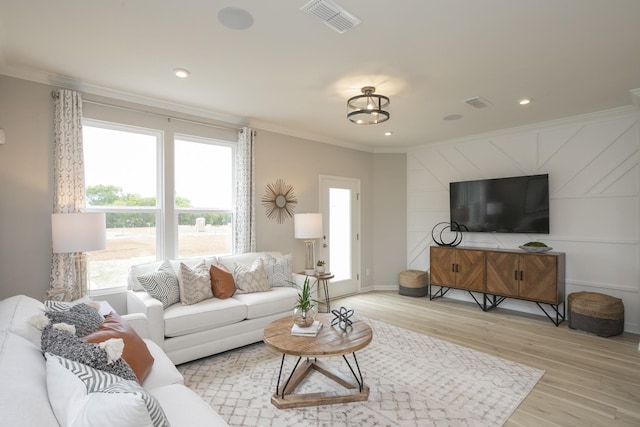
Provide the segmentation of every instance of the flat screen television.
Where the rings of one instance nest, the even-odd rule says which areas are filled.
[[[450,183],[450,220],[452,224],[452,230],[476,232],[529,233],[549,234],[549,195],[548,174],[457,182]]]

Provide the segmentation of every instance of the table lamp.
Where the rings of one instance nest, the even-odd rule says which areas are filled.
[[[60,214],[52,214],[52,240],[54,253],[73,253],[73,276],[75,284],[77,284],[81,294],[77,298],[82,298],[87,289],[88,279],[88,271],[85,252],[106,249],[106,238],[105,213],[62,213]]]
[[[315,239],[321,238],[323,236],[322,227],[322,214],[318,213],[308,213],[304,214],[294,214],[294,231],[296,239],[305,239],[305,275],[311,275],[315,274],[315,260],[314,245]]]

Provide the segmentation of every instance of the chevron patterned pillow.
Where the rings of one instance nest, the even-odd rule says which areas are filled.
[[[184,305],[190,305],[213,297],[213,291],[211,288],[211,275],[203,259],[193,269],[182,262],[180,264],[180,302]]]
[[[139,282],[150,295],[160,301],[165,309],[174,304],[180,301],[180,296],[178,280],[169,260],[165,260],[158,268],[157,270],[137,277]]]
[[[236,262],[233,274],[235,283],[237,289],[237,293],[248,293],[269,291],[271,290],[267,275],[264,268],[264,262],[261,257],[255,260],[250,269],[249,269],[237,263]]]
[[[64,426],[127,427],[142,426],[169,427],[169,423],[158,401],[137,383],[65,358],[47,352],[45,355],[47,360],[47,385],[50,403],[59,423]]]

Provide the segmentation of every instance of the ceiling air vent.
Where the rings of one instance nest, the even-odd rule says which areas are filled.
[[[300,9],[308,14],[316,17],[321,20],[324,24],[341,34],[361,23],[360,20],[336,4],[329,0],[312,0]]]
[[[489,101],[484,98],[480,96],[478,96],[465,100],[464,102],[473,107],[479,109],[488,107],[492,105]]]

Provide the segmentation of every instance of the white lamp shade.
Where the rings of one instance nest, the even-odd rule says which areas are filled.
[[[323,237],[322,226],[322,214],[318,213],[307,213],[305,214],[294,214],[294,220],[295,238],[300,239],[315,239]]]
[[[60,253],[85,252],[104,249],[106,248],[106,240],[105,213],[68,213],[66,214],[52,214],[52,233],[53,253]]]

